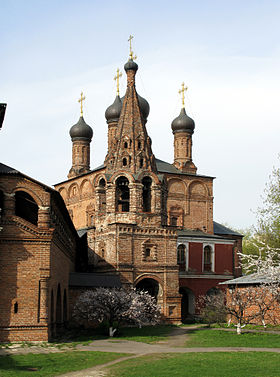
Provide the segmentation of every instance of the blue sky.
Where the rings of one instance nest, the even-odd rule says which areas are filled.
[[[70,128],[79,118],[78,94],[83,90],[86,96],[84,117],[94,130],[91,157],[91,167],[101,165],[106,153],[107,128],[103,113],[115,98],[115,85],[113,78],[118,67],[122,69],[128,57],[128,35],[134,34],[133,48],[138,57],[137,91],[149,101],[151,108],[147,129],[153,141],[153,150],[158,158],[173,162],[173,137],[170,127],[171,121],[181,112],[178,91],[183,80],[189,88],[186,100],[186,111],[197,122],[193,140],[193,159],[198,168],[198,173],[217,177],[214,186],[214,216],[217,221],[226,222],[236,227],[245,227],[255,223],[254,211],[261,203],[260,197],[273,166],[278,164],[279,142],[279,86],[280,46],[279,37],[280,1],[143,1],[139,2],[123,1],[8,1],[0,0],[1,19],[0,102],[8,102],[7,112],[0,140],[1,161],[47,184],[51,185],[65,179],[71,164],[71,141],[68,133]],[[121,81],[121,94],[125,93],[125,74]]]

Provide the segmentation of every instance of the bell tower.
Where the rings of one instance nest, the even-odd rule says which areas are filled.
[[[69,133],[72,141],[72,166],[68,174],[68,178],[72,178],[88,172],[90,171],[90,144],[93,134],[92,128],[88,125],[86,123],[83,117],[83,102],[85,99],[85,97],[81,91],[81,96],[78,102],[80,103],[81,113],[79,121],[74,125],[71,128]]]
[[[138,67],[134,60],[136,58],[133,54],[131,47],[131,41],[132,37],[130,37],[130,56],[128,61],[124,66],[127,76],[127,87],[125,96],[121,99],[121,109],[117,125],[114,125],[114,140],[110,135],[108,144],[109,149],[105,160],[106,170],[109,174],[118,170],[123,170],[135,174],[141,170],[156,172],[155,158],[152,152],[151,145],[151,141],[147,133],[146,126],[147,118],[149,114],[149,103],[143,98],[137,94],[135,86],[135,78]],[[119,109],[119,101],[118,96],[112,106]],[[109,126],[109,136],[110,134],[110,124],[107,119]],[[110,108],[105,111],[108,113]],[[116,101],[116,107],[114,105]]]

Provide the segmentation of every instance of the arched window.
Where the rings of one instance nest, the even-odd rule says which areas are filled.
[[[17,314],[18,312],[18,302],[15,302],[14,305],[14,314]]]
[[[124,143],[124,148],[127,149],[128,148],[128,144],[126,140]]]
[[[151,189],[152,181],[150,177],[144,177],[142,181],[143,187],[142,195],[143,203],[143,212],[151,212]]]
[[[186,249],[185,245],[181,244],[180,244],[177,249],[177,264],[181,264],[185,265],[186,261]]]
[[[35,225],[37,225],[38,219],[38,206],[34,199],[27,193],[23,191],[17,191],[15,194],[15,212],[16,216],[22,217],[24,219]]]
[[[208,245],[204,247],[203,254],[203,271],[204,271],[208,272],[213,271],[213,260],[212,255],[213,257],[212,249],[210,245]]]
[[[123,166],[127,166],[127,159],[126,158],[122,158],[124,159],[122,160]]]
[[[130,194],[128,184],[129,186],[129,182],[127,178],[122,176],[117,179],[116,184],[116,208],[118,212],[129,212],[129,208]]]
[[[100,196],[100,211],[105,213],[106,211],[106,183],[104,178],[101,178],[99,182],[99,186],[100,192],[99,190]]]
[[[144,162],[143,158],[140,158],[139,164],[141,169],[142,167],[143,169],[143,162]]]
[[[138,141],[138,150],[142,149],[141,148],[141,141]]]

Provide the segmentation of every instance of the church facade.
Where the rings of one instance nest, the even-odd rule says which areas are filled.
[[[107,287],[123,286],[146,290],[155,297],[161,309],[163,320],[170,323],[178,323],[197,314],[196,301],[200,295],[209,294],[222,282],[238,277],[240,273],[237,253],[242,247],[242,236],[213,221],[213,177],[198,174],[192,158],[192,137],[195,127],[194,121],[187,115],[184,104],[184,85],[182,89],[183,104],[180,114],[173,120],[171,127],[174,137],[174,160],[172,164],[157,159],[153,153],[151,140],[147,133],[146,124],[149,113],[149,103],[137,93],[135,83],[138,66],[134,61],[132,52],[124,67],[127,77],[127,90],[121,99],[118,92],[113,104],[107,108],[105,115],[108,126],[108,138],[107,153],[103,165],[90,170],[90,145],[94,131],[85,122],[82,111],[83,94],[81,98],[81,118],[70,130],[72,142],[72,165],[66,180],[57,184],[53,189],[4,164],[0,164],[0,341],[49,340],[57,330],[69,322],[75,299],[82,291],[100,286]]]
[[[86,235],[88,247],[88,271],[118,275],[123,286],[134,287],[147,290],[156,297],[164,318],[167,322],[178,323],[183,319],[195,313],[195,303],[199,295],[209,293],[218,283],[239,275],[237,249],[241,247],[241,235],[213,221],[213,177],[197,174],[197,169],[192,159],[192,139],[195,123],[186,113],[184,105],[184,85],[182,88],[183,106],[179,115],[172,123],[172,130],[174,137],[174,160],[173,164],[158,160],[153,154],[151,140],[147,133],[146,124],[149,113],[149,103],[137,93],[135,83],[138,67],[132,55],[124,67],[127,77],[127,90],[122,99],[118,93],[113,104],[107,108],[105,115],[108,126],[108,142],[107,153],[103,165],[90,171],[90,145],[93,133],[91,127],[85,123],[82,112],[78,122],[69,130],[72,141],[72,164],[67,180],[55,185],[55,189],[61,194],[74,224],[80,234]]]

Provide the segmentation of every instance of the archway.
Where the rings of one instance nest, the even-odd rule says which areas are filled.
[[[195,314],[195,296],[193,292],[188,288],[184,287],[179,288],[179,292],[182,296],[181,301],[181,316],[182,322],[185,322],[187,319]]]
[[[142,290],[147,292],[157,300],[158,303],[160,297],[162,296],[162,290],[160,285],[155,279],[149,278],[145,278],[136,284],[136,289],[138,290]]]

